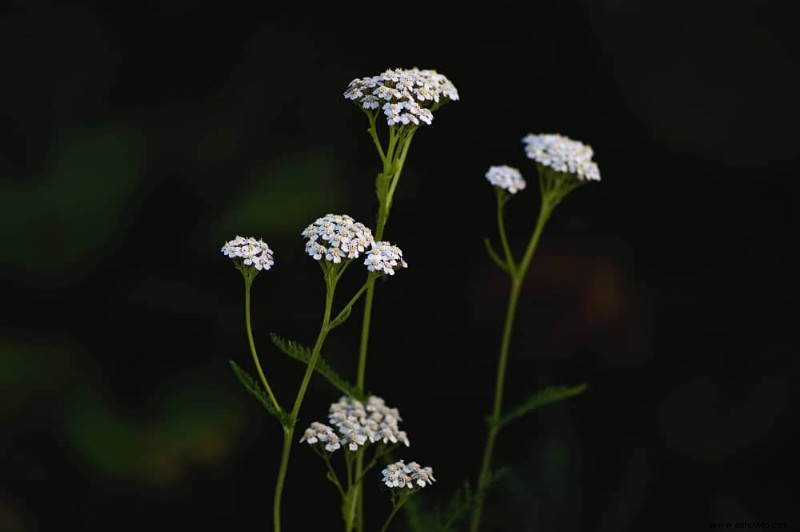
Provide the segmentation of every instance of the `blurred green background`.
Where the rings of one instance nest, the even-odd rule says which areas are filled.
[[[444,505],[453,491],[478,472],[508,286],[483,250],[483,237],[494,237],[494,195],[483,176],[490,165],[516,165],[532,185],[509,205],[509,231],[520,254],[538,211],[534,165],[524,157],[521,138],[528,133],[558,132],[592,145],[604,181],[575,191],[558,207],[545,232],[525,287],[512,346],[506,404],[512,406],[544,385],[590,383],[587,393],[513,423],[501,436],[496,463],[511,470],[489,500],[486,531],[579,531],[706,530],[710,521],[770,521],[800,527],[797,504],[797,275],[792,253],[798,228],[798,38],[789,0],[675,3],[665,1],[493,2],[486,6],[270,4],[255,8],[221,2],[77,4],[10,1],[1,6],[0,199],[3,321],[0,342],[0,532],[142,530],[165,526],[197,530],[269,529],[273,480],[281,438],[278,426],[240,387],[229,370],[228,358],[250,369],[243,317],[243,282],[218,248],[236,234],[265,238],[275,252],[276,265],[253,286],[255,338],[278,396],[289,402],[303,369],[271,347],[270,331],[311,345],[318,329],[324,289],[319,269],[303,252],[302,228],[326,213],[346,213],[371,226],[377,209],[372,186],[379,164],[363,114],[341,96],[348,82],[393,67],[437,69],[457,86],[462,100],[447,105],[415,136],[385,236],[403,249],[410,267],[377,290],[367,387],[400,410],[413,445],[402,456],[434,467],[439,482],[418,500],[426,511]],[[303,448],[296,449],[285,497],[287,530],[340,527],[337,497],[318,458]],[[354,375],[360,319],[356,318],[330,336],[325,356],[348,379]],[[321,419],[339,394],[323,381],[314,381],[300,423]],[[390,509],[376,476],[367,500],[376,521]],[[358,286],[360,275],[346,277],[340,295]]]

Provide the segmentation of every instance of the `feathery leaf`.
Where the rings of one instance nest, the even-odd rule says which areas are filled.
[[[283,426],[289,427],[291,423],[286,413],[275,408],[270,399],[257,382],[232,360],[228,360],[235,375],[244,388],[257,399],[268,412],[279,420]]]
[[[314,370],[329,381],[332,385],[347,395],[362,401],[366,400],[365,394],[341,377],[320,355],[315,365]],[[284,353],[293,358],[307,365],[309,364],[312,352],[310,348],[303,346],[295,341],[289,340],[275,333],[270,333],[271,340],[276,347]]]

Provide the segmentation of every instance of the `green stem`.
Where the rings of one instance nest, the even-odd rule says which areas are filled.
[[[402,507],[406,501],[408,497],[400,494],[398,502],[393,501],[393,508],[391,512],[385,521],[380,531],[381,532],[386,532],[390,524],[398,512]]]
[[[394,164],[395,171],[391,181],[389,192],[386,201],[387,205],[386,210],[386,218],[388,219],[389,210],[391,206],[394,193],[400,177],[415,130],[410,130],[403,139],[401,151]],[[381,240],[382,238],[383,228],[381,228],[380,233],[377,233],[376,239]]]
[[[360,341],[356,381],[356,387],[364,393],[367,355],[376,277],[370,276],[366,284],[366,291]],[[378,198],[379,203],[374,240],[381,241],[389,214],[392,194],[399,175],[399,171],[394,175],[390,177],[390,185],[385,196]],[[363,491],[359,480],[355,487],[356,493],[350,510],[355,513],[356,527],[359,531],[363,530]],[[383,176],[387,175],[393,167],[392,161],[396,139],[393,128],[391,128],[389,145],[387,149],[387,156],[384,156],[383,151],[379,150],[383,164]],[[356,478],[360,478],[363,471],[363,455],[359,454],[356,461]],[[372,135],[379,147],[377,135]],[[354,519],[353,513],[349,513],[349,519]],[[378,180],[384,178],[379,176]]]
[[[360,480],[356,480],[356,475],[352,470],[353,463],[349,452],[346,456],[347,460],[348,492],[350,496],[345,499],[348,506],[345,510],[345,528],[346,532],[351,532],[354,528],[361,529],[361,525],[358,521],[359,517],[357,510],[359,502],[358,496],[361,485]],[[358,464],[362,461],[363,453],[361,447],[356,456],[356,468],[358,468]]]
[[[501,235],[508,263],[511,285],[499,356],[495,387],[495,393],[492,414],[490,419],[488,436],[482,459],[477,488],[477,503],[472,515],[470,527],[470,532],[477,532],[480,527],[486,489],[490,476],[493,454],[496,441],[500,429],[499,422],[501,418],[504,387],[506,377],[509,348],[519,297],[525,276],[528,270],[543,230],[554,206],[549,195],[544,195],[542,199],[542,204],[535,229],[524,255],[518,267],[514,266],[510,251],[507,246],[502,216],[499,220]],[[498,202],[498,210],[502,210],[502,203]]]
[[[289,415],[290,426],[284,428],[284,439],[280,465],[276,483],[273,505],[274,532],[281,532],[281,520],[280,516],[282,495],[288,468],[294,434],[294,430],[300,409],[316,364],[319,358],[324,341],[328,333],[335,288],[338,277],[333,274],[329,275],[326,271],[325,279],[326,283],[326,295],[325,308],[321,327],[295,400],[294,405]]]
[[[516,265],[508,241],[505,226],[503,209],[506,199],[504,190],[497,188],[497,217],[498,229],[501,242],[506,260],[506,267],[509,273],[513,278],[516,274]]]
[[[335,318],[330,321],[330,329],[332,329],[344,322],[344,321],[350,314],[352,307],[363,294],[368,287],[368,283],[376,278],[374,275],[369,277],[367,281],[343,308]]]
[[[385,162],[386,157],[379,138],[377,133],[376,124],[376,119],[379,112],[372,112],[365,110],[369,121],[370,126],[368,130],[381,158],[381,160]]]
[[[267,380],[259,360],[256,349],[252,332],[251,319],[251,293],[252,279],[245,278],[245,310],[246,330],[252,357],[261,381],[265,388],[275,408],[279,412],[283,412]]]
[[[294,426],[289,427],[284,427],[284,436],[281,457],[281,461],[277,478],[273,503],[273,527],[274,532],[280,532],[281,528],[281,503],[283,490],[288,469],[289,460],[293,441]]]
[[[378,198],[379,205],[374,236],[375,241],[381,241],[390,212],[393,196],[400,178],[414,133],[416,129],[404,130],[400,128],[390,127],[388,145],[385,153],[382,148],[375,127],[375,121],[373,116],[370,120],[370,134],[378,149],[382,162],[383,170],[377,179],[382,179],[389,175],[389,186],[384,196]],[[365,392],[365,379],[367,355],[376,277],[371,275],[367,282],[357,370],[356,385],[360,391]],[[360,480],[358,480],[355,487],[356,491],[355,502],[353,510],[356,514],[356,530],[363,531],[363,492]],[[363,454],[359,454],[356,461],[356,470],[355,479],[361,479],[364,471]],[[399,144],[399,154],[395,151]]]
[[[365,384],[365,373],[367,354],[367,349],[369,337],[371,317],[371,312],[374,294],[374,288],[377,277],[373,276],[369,276],[366,285],[366,290],[364,306],[364,314],[362,320],[362,325],[359,354],[356,384],[357,388],[363,392]]]
[[[336,487],[339,492],[341,497],[344,498],[345,496],[345,492],[339,480],[335,470],[329,456],[324,449],[319,453],[326,465],[329,472],[329,479]]]

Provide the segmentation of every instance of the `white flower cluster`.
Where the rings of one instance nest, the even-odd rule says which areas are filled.
[[[387,241],[376,241],[367,255],[364,264],[370,272],[382,272],[383,274],[394,275],[396,267],[408,268],[408,264],[403,260],[402,251],[396,246]]]
[[[341,447],[340,439],[331,427],[318,422],[314,422],[304,431],[304,435],[299,442],[307,441],[311,445],[321,442],[325,443],[325,449],[330,452],[333,452]]]
[[[397,68],[386,70],[380,75],[352,80],[343,94],[345,98],[359,103],[366,110],[382,109],[389,125],[419,125],[421,122],[430,125],[434,116],[429,108],[431,105],[459,100],[458,91],[448,78],[434,70],[406,69]]]
[[[324,259],[330,262],[339,263],[345,258],[350,259],[356,258],[375,242],[370,229],[346,215],[327,214],[314,222],[300,233],[307,238],[306,247],[306,252],[316,260]]]
[[[383,477],[382,481],[387,487],[394,488],[414,488],[415,486],[424,487],[431,484],[435,481],[431,467],[422,467],[416,462],[411,462],[406,465],[402,459],[396,463],[390,464],[382,470]]]
[[[411,445],[404,431],[399,430],[398,424],[401,419],[397,409],[387,407],[382,398],[375,396],[370,396],[366,405],[359,401],[343,395],[337,403],[333,403],[330,407],[328,416],[329,422],[333,427],[317,422],[312,423],[306,431],[300,441],[306,441],[311,445],[321,442],[326,442],[325,449],[332,452],[345,445],[352,452],[368,443],[402,443],[407,446]]]
[[[514,195],[518,191],[525,189],[526,183],[518,169],[504,165],[499,166],[491,166],[485,175],[486,179],[493,185],[505,189]]]
[[[525,150],[528,158],[533,159],[543,165],[548,166],[559,172],[575,174],[579,180],[588,181],[593,180],[600,181],[600,175],[598,165],[592,160],[593,152],[592,147],[558,134],[528,134],[522,139],[526,146]]]
[[[265,242],[261,239],[257,240],[254,237],[246,238],[237,235],[234,239],[227,242],[221,248],[222,253],[232,259],[241,259],[244,265],[251,266],[258,270],[269,270],[274,264],[273,252]]]

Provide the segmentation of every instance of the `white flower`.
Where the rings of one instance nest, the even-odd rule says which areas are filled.
[[[338,402],[330,405],[328,418],[330,424],[334,427],[343,445],[352,451],[368,443],[402,443],[406,446],[410,446],[407,434],[399,429],[398,424],[401,420],[398,410],[386,406],[382,398],[375,396],[369,396],[366,406],[360,401],[343,395]]]
[[[234,239],[227,242],[222,246],[221,250],[224,255],[234,260],[241,260],[244,265],[251,266],[257,270],[268,270],[274,265],[273,252],[265,242],[261,239],[257,240],[254,237],[246,238],[237,235]]]
[[[370,272],[380,272],[384,274],[394,275],[396,267],[408,268],[408,264],[403,259],[401,249],[387,241],[379,241],[374,243],[372,248],[367,255],[364,264]]]
[[[458,91],[448,78],[434,70],[406,69],[397,68],[387,70],[376,76],[355,79],[351,81],[344,93],[344,97],[360,104],[362,108],[370,110],[382,109],[389,126],[419,125],[420,123],[431,124],[433,117],[431,107],[440,105],[447,102],[460,100]]]
[[[338,263],[345,259],[355,259],[368,248],[375,243],[370,229],[347,215],[328,214],[323,217],[319,218],[302,231],[301,235],[307,238],[305,249],[308,255],[317,260],[324,259],[329,262]]]
[[[387,487],[394,488],[413,488],[417,487],[421,488],[431,484],[435,481],[431,467],[422,467],[416,462],[411,462],[406,465],[402,459],[396,463],[390,464],[382,470],[383,477],[382,481]]]
[[[528,134],[522,140],[525,145],[526,156],[557,171],[572,174],[582,181],[600,180],[599,166],[592,160],[593,152],[592,147],[558,134]]]
[[[325,443],[325,450],[332,452],[340,448],[341,444],[339,436],[334,431],[331,427],[318,422],[313,422],[304,432],[303,436],[300,440],[301,443],[305,441],[310,445],[313,445],[320,442]]]
[[[525,189],[526,183],[518,169],[504,165],[499,166],[491,166],[485,175],[486,179],[493,185],[505,189],[513,194],[520,190]]]

